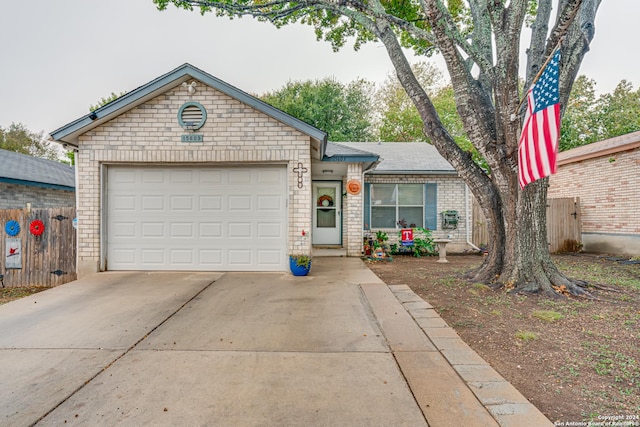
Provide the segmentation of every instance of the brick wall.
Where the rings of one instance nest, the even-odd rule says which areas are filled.
[[[0,209],[20,209],[26,207],[27,203],[30,203],[32,208],[44,208],[75,207],[75,192],[56,189],[50,189],[32,186],[4,183],[0,183]]]
[[[433,238],[449,238],[453,241],[447,246],[447,251],[456,252],[462,252],[471,248],[467,243],[467,226],[466,228],[467,215],[471,215],[471,204],[469,203],[469,212],[466,211],[467,207],[465,200],[466,195],[465,190],[465,184],[463,180],[455,176],[399,175],[388,175],[368,174],[365,175],[367,183],[433,183],[437,184],[437,200],[438,228],[432,231]],[[456,210],[459,214],[459,218],[458,227],[454,230],[442,228],[440,213],[446,210]],[[369,232],[375,236],[375,232],[379,230],[387,232],[389,237],[389,244],[398,243],[399,239],[398,234],[399,229],[373,229]]]
[[[82,226],[78,231],[78,271],[80,275],[98,271],[100,259],[101,164],[135,163],[174,164],[178,163],[207,164],[226,164],[239,162],[243,164],[278,163],[288,166],[289,212],[289,253],[293,250],[292,243],[298,244],[302,230],[311,230],[311,158],[309,137],[287,126],[214,89],[198,83],[195,94],[190,96],[185,88],[178,87],[143,104],[88,132],[81,136],[77,157],[79,179],[78,190],[81,196],[78,207],[78,219]],[[180,143],[180,135],[187,133],[178,125],[177,110],[187,101],[196,101],[203,105],[207,112],[207,122],[196,133],[204,135],[204,143]],[[298,189],[298,175],[292,171],[300,164],[309,171],[303,175],[303,187]],[[309,243],[306,252],[310,252],[310,239],[306,239]]]
[[[342,185],[348,195],[344,201],[343,214],[343,222],[344,226],[343,233],[343,247],[346,248],[347,256],[360,256],[362,252],[363,222],[363,209],[364,193],[362,187],[359,194],[351,194],[346,190],[347,184],[350,180],[356,180],[362,183],[362,164],[356,163],[349,163],[347,166],[347,174]]]
[[[550,178],[549,198],[580,196],[583,232],[631,233],[640,234],[640,165],[640,149],[635,149],[614,154],[610,156],[595,158],[560,166],[558,172]]]

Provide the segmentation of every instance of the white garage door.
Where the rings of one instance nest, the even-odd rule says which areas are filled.
[[[241,168],[109,166],[107,170],[107,252],[106,266],[108,270],[181,270],[222,271],[285,271],[287,245],[286,166]]]

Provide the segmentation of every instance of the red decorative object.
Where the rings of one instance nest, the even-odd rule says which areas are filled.
[[[42,235],[45,229],[45,227],[42,221],[40,220],[33,220],[30,224],[30,231],[34,236],[38,236]]]
[[[331,196],[327,195],[323,195],[318,198],[318,200],[317,205],[321,207],[333,206],[333,200]]]

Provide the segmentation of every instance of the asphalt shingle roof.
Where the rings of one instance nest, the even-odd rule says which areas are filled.
[[[353,149],[366,152],[373,153],[380,156],[380,163],[369,173],[456,173],[455,168],[439,154],[434,146],[425,142],[340,142],[329,144],[338,146],[334,150],[342,150]]]
[[[24,181],[36,184],[44,184],[75,188],[75,175],[74,168],[68,165],[55,161],[35,157],[0,149],[0,180],[5,179]]]
[[[561,165],[597,157],[610,155],[617,152],[629,150],[640,147],[640,131],[638,131],[581,146],[562,152],[558,154],[558,164]]]

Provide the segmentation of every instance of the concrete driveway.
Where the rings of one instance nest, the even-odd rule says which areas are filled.
[[[429,339],[428,328],[416,321],[430,306],[405,289],[393,289],[378,280],[359,259],[346,258],[314,258],[313,274],[303,278],[279,273],[101,273],[0,306],[0,425],[97,425],[328,426],[383,426],[508,425],[525,417],[538,426],[549,422],[520,395],[499,377],[486,379],[479,370],[472,370],[479,393],[461,377],[438,344],[451,347],[454,337],[445,325],[433,326],[441,336]],[[451,350],[449,356],[471,360],[463,351]]]

